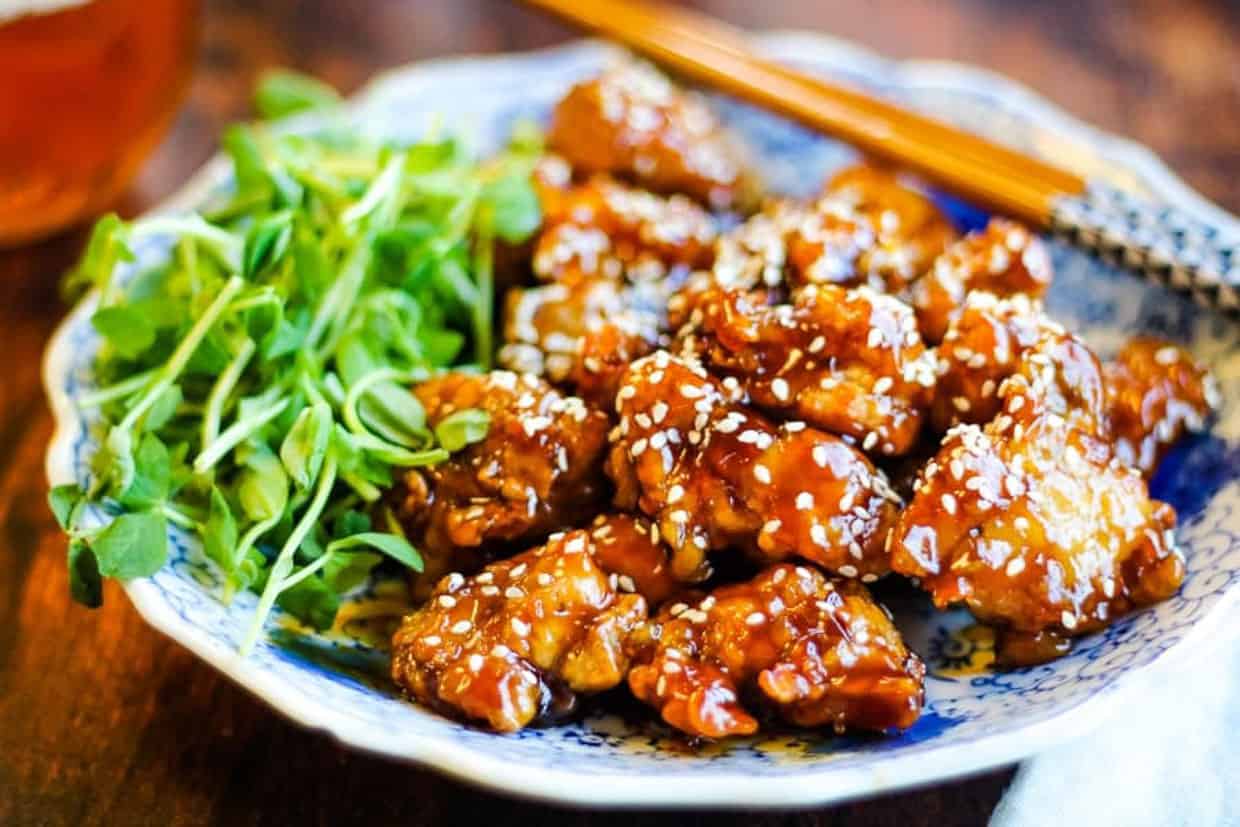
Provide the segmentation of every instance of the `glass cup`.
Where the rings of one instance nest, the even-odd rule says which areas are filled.
[[[42,237],[105,210],[129,182],[168,127],[186,89],[195,59],[199,0],[0,0],[0,246],[10,246]]]

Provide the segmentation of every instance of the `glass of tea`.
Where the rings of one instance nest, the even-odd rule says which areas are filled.
[[[128,183],[169,124],[185,91],[194,61],[200,0],[0,0],[0,247],[39,238],[106,209]]]

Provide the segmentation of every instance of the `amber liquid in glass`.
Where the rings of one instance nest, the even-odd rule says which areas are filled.
[[[128,183],[169,124],[187,84],[194,60],[199,0],[18,0],[0,6],[0,246],[35,239],[106,209]]]

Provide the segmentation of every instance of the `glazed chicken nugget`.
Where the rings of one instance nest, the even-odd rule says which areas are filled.
[[[698,365],[660,351],[635,363],[625,376],[615,402],[620,421],[614,432],[607,470],[617,484],[616,503],[622,510],[638,510],[655,519],[662,537],[671,547],[673,575],[683,581],[700,581],[709,575],[708,551],[737,546],[763,562],[800,556],[845,576],[873,580],[889,568],[881,544],[895,516],[896,497],[881,474],[862,454],[839,438],[795,421],[778,426],[739,403],[745,397],[736,379],[714,380]]]
[[[796,283],[867,285],[885,292],[897,293],[921,274],[955,237],[953,226],[931,200],[884,171],[868,166],[855,166],[836,175],[789,239],[789,256]]]
[[[480,407],[491,416],[486,438],[459,451],[442,464],[410,471],[396,490],[396,512],[425,558],[426,570],[417,582],[428,586],[447,571],[466,569],[482,561],[476,553],[494,545],[537,540],[558,529],[587,522],[607,493],[602,467],[609,421],[604,413],[590,409],[578,398],[564,395],[532,376],[498,371],[482,375],[451,373],[421,383],[414,389],[432,427],[454,412]]]
[[[1000,403],[997,393],[1002,382],[1016,370],[1025,352],[1048,334],[1063,335],[1063,328],[1044,314],[1041,303],[1020,294],[1001,299],[989,293],[976,291],[969,294],[959,315],[951,323],[939,348],[939,375],[929,420],[936,431],[942,432],[959,423],[983,424],[993,418],[999,411]]]
[[[620,374],[630,361],[653,351],[665,338],[661,331],[666,302],[663,286],[651,283],[628,284],[600,277],[583,279],[571,285],[556,283],[528,288],[513,288],[508,292],[505,303],[503,337],[505,342],[496,356],[500,365],[515,371],[541,376],[558,385],[567,385],[589,403],[610,409]]]
[[[601,175],[566,190],[540,188],[541,198],[551,205],[544,208],[544,227],[535,243],[532,264],[534,274],[541,280],[571,285],[581,280],[599,277],[615,279],[659,280],[678,267],[686,270],[710,266],[717,233],[714,217],[683,195],[664,197],[626,186]]]
[[[941,342],[952,320],[960,313],[969,292],[979,290],[1001,297],[1022,294],[1034,299],[1043,296],[1053,280],[1053,271],[1047,248],[1040,238],[1021,225],[1003,218],[993,218],[984,230],[970,233],[950,246],[936,259],[926,273],[911,284],[907,291],[909,300],[915,310],[923,339],[934,344]]]
[[[999,394],[1002,412],[983,427],[966,423],[953,428],[916,483],[916,493],[890,537],[891,564],[895,571],[918,579],[940,608],[963,602],[980,619],[1000,628],[1000,659],[1008,663],[1035,661],[1063,653],[1069,637],[1099,629],[1130,610],[1165,599],[1179,588],[1185,565],[1174,540],[1175,510],[1151,497],[1140,474],[1119,460],[1106,436],[1101,375],[1096,358],[1073,337],[1051,334],[1021,357],[1018,371],[1004,383]]]
[[[600,692],[620,684],[628,669],[626,641],[648,612],[642,596],[620,592],[595,560],[590,532],[577,530],[555,535],[545,545],[491,565],[469,579],[455,572],[440,580],[428,603],[405,618],[393,639],[392,675],[395,681],[419,702],[467,719],[482,722],[499,732],[512,732],[538,720],[559,717],[573,710],[578,695]]]
[[[918,719],[923,699],[924,664],[905,645],[885,609],[873,601],[866,587],[854,581],[831,578],[807,567],[780,563],[767,569],[748,582],[718,587],[708,596],[667,606],[632,635],[633,663],[627,682],[637,698],[656,708],[666,723],[690,735],[708,738],[753,734],[760,726],[746,698],[753,697],[791,723],[807,727],[832,726],[838,733],[850,728],[883,731],[908,728]]]
[[[1124,462],[1136,468],[1148,477],[1154,472],[1164,455],[1185,433],[1201,431],[1209,418],[1221,406],[1221,397],[1215,378],[1184,349],[1162,340],[1146,337],[1139,337],[1127,343],[1114,360],[1104,365],[1108,414],[1115,441],[1116,454]]]
[[[656,607],[673,595],[683,590],[685,586],[673,576],[668,548],[661,540],[657,525],[648,519],[625,513],[603,513],[596,518],[590,530],[596,562],[613,578],[614,588],[624,592],[637,593],[645,598],[649,606]]]
[[[547,143],[575,168],[586,173],[611,173],[659,193],[684,193],[715,210],[743,210],[756,201],[759,186],[745,162],[742,151],[700,97],[677,89],[669,80],[647,64],[632,62],[613,67],[598,77],[573,87],[555,108]]]
[[[693,309],[681,330],[678,351],[699,357],[711,371],[737,378],[754,405],[773,414],[795,416],[816,427],[851,439],[869,453],[893,457],[914,447],[933,396],[938,360],[922,344],[911,309],[896,299],[864,287],[848,290],[832,285],[809,285],[795,293],[790,304],[772,304],[755,301],[759,294],[715,289],[687,299]]]

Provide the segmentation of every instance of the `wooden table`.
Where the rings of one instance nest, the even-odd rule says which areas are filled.
[[[553,809],[481,793],[427,772],[346,751],[324,737],[293,727],[180,648],[146,627],[113,584],[106,587],[106,607],[94,613],[70,603],[65,587],[64,544],[46,510],[43,455],[52,428],[40,386],[39,361],[45,341],[63,311],[53,284],[82,244],[79,232],[24,250],[0,253],[0,318],[8,379],[0,385],[0,653],[0,824],[15,825],[458,823],[617,825],[927,825],[984,823],[1010,776],[1010,770],[951,785],[813,813],[735,814],[591,813]],[[895,55],[946,58],[975,62],[1019,79],[1079,115],[1151,145],[1196,187],[1235,212],[1240,205],[1240,7],[1223,0],[1095,0],[1056,4],[1022,0],[712,0],[698,4],[746,26],[822,29]],[[346,91],[357,87],[377,68],[432,55],[531,48],[566,38],[562,28],[503,0],[217,0],[208,3],[199,66],[188,107],[121,207],[132,215],[168,193],[210,155],[223,125],[247,114],[250,83],[263,67],[288,64],[323,76]]]

